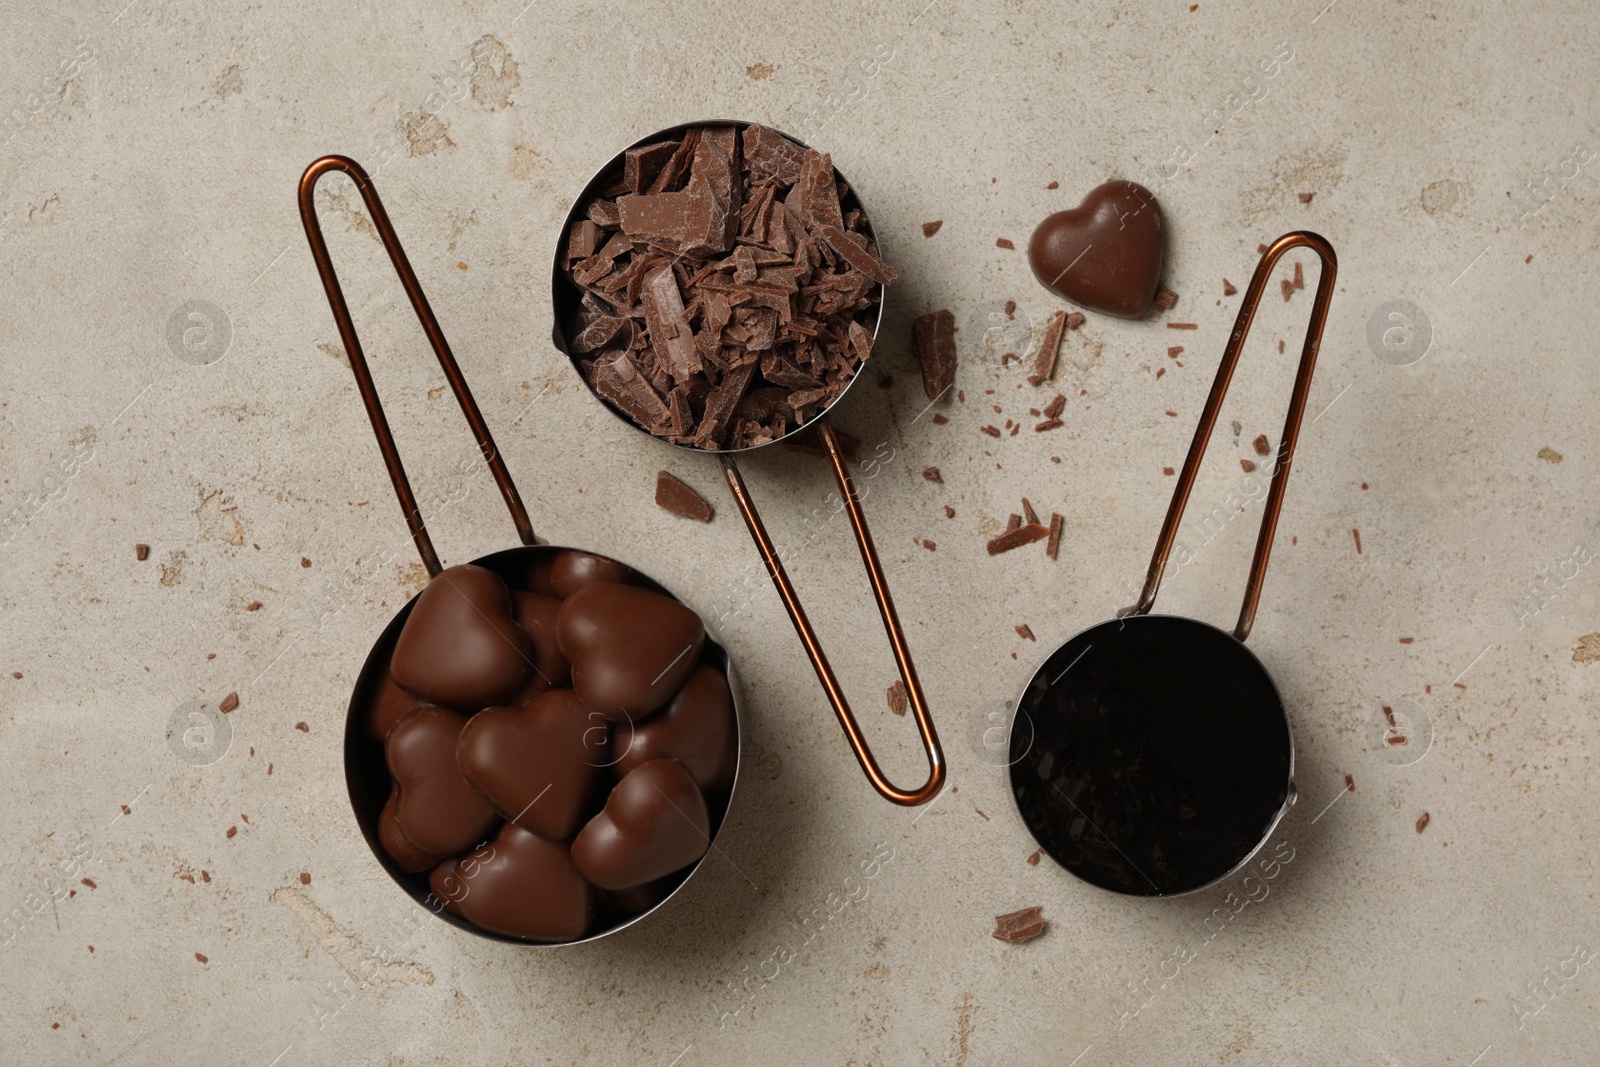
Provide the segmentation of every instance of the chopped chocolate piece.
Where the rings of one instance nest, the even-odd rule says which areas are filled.
[[[944,510],[947,518],[955,518],[955,512],[954,508],[948,505],[944,505]]]
[[[623,182],[628,192],[638,194],[646,192],[663,167],[679,149],[679,142],[668,142],[628,149],[625,155]]]
[[[1046,406],[1043,411],[1043,415],[1048,418],[1054,419],[1060,415],[1064,409],[1066,402],[1066,397],[1062,394],[1057,394]]]
[[[1060,542],[1064,526],[1064,518],[1058,513],[1052,513],[1049,525],[1046,552],[1047,556],[1053,560],[1057,559]]]
[[[1042,850],[1037,849],[1028,856],[1025,862],[1029,865],[1038,865],[1042,855]]]
[[[989,556],[997,555],[1048,537],[1049,532],[1043,525],[1033,524],[1022,526],[1004,533],[990,540],[986,546]]]
[[[1171,358],[1175,359],[1178,355],[1182,354],[1184,350],[1184,346],[1169,346],[1167,350],[1167,355]]]
[[[598,250],[602,231],[596,223],[587,218],[574,224],[568,235],[567,257],[569,265],[582,261],[596,254]]]
[[[949,417],[941,413],[937,413],[932,416],[930,421],[937,425],[946,425],[949,421]]]
[[[1223,282],[1223,296],[1230,296],[1235,295],[1238,291],[1236,287],[1224,277]]]
[[[1293,281],[1293,288],[1298,290],[1304,288],[1304,281],[1303,268],[1301,262],[1295,262],[1294,266]]]
[[[1014,627],[1015,631],[1020,638],[1036,642],[1036,638],[1031,629],[1027,624],[1021,624]]]
[[[1360,536],[1358,528],[1352,528],[1352,532],[1356,551],[1358,555],[1362,554],[1362,550]]]
[[[919,317],[912,322],[912,351],[921,368],[925,394],[930,401],[943,400],[953,383],[956,366],[955,328],[953,312],[942,309]]]
[[[906,713],[907,705],[907,693],[904,681],[897,680],[888,687],[886,694],[887,703],[889,708],[894,714],[902,716]]]
[[[1298,201],[1303,204],[1309,204],[1313,199],[1316,193],[1312,192],[1302,192],[1298,194]]]
[[[1280,288],[1284,301],[1289,301],[1293,294],[1295,287],[1292,280],[1288,279],[1284,279],[1280,281]]]
[[[1022,515],[1015,513],[1008,515],[1008,521],[1004,531],[1009,532],[1019,529],[1022,524]]]
[[[712,141],[702,138],[695,151],[688,184],[683,191],[625,195],[615,202],[622,230],[631,238],[650,241],[673,251],[699,255],[728,252],[731,248],[740,205],[739,190],[730,160]]]
[[[1067,329],[1077,329],[1086,321],[1086,317],[1083,313],[1075,311],[1068,313],[1065,324]]]
[[[1268,250],[1268,245],[1264,244],[1258,244],[1257,249],[1258,254],[1265,254]]]
[[[936,551],[936,543],[930,539],[923,539],[921,542],[922,547],[929,551]]]
[[[1271,450],[1269,441],[1265,434],[1260,434],[1253,440],[1252,445],[1255,452],[1259,455],[1263,456],[1268,455]]]
[[[1166,324],[1169,329],[1182,330],[1192,330],[1198,328],[1196,323],[1191,323],[1169,322]]]
[[[992,936],[996,939],[1012,943],[1021,943],[1026,942],[1043,934],[1047,928],[1047,921],[1043,919],[1040,906],[1033,906],[1010,913],[995,916],[996,926]]]
[[[224,714],[229,713],[238,707],[240,702],[237,692],[231,692],[222,698],[218,705],[218,710]]]
[[[1014,250],[1016,245],[1008,238],[1001,237],[996,239],[996,247],[1008,250]]]
[[[930,466],[923,471],[923,477],[931,482],[942,483],[942,476],[937,466]]]
[[[676,276],[670,264],[663,264],[646,275],[642,292],[646,324],[656,357],[676,380],[680,382],[701,371],[702,366],[685,313]]]
[[[1241,459],[1240,462],[1242,470],[1246,473],[1250,473],[1254,472],[1256,468],[1256,464],[1252,461],[1248,459]]]
[[[1169,310],[1175,306],[1179,299],[1178,294],[1169,289],[1161,288],[1156,294],[1154,301],[1154,305],[1159,309],[1164,311]]]
[[[1425,811],[1418,818],[1415,825],[1415,829],[1418,834],[1422,833],[1429,824],[1431,817],[1429,813]]]
[[[253,612],[258,610],[263,606],[261,601],[253,601],[246,605],[244,610],[248,612]]]
[[[668,423],[668,410],[660,395],[638,371],[626,352],[616,354],[614,360],[607,360],[605,356],[587,365],[590,369],[589,378],[591,387],[604,398],[617,405],[636,422],[653,433]]]
[[[803,155],[800,173],[790,195],[799,201],[790,207],[799,206],[802,221],[818,226],[830,225],[837,229],[845,229],[835,177],[830,155],[807,149]]]
[[[713,516],[713,508],[697,491],[664,469],[658,473],[655,498],[657,505],[674,514],[701,522],[710,522]]]
[[[930,222],[926,222],[922,224],[922,231],[925,238],[930,238],[936,234],[942,226],[942,220],[935,220]]]
[[[1029,383],[1036,386],[1053,377],[1063,331],[1066,323],[1067,313],[1059,310],[1052,314],[1046,326],[1038,354],[1036,356],[1033,371],[1028,377]]]
[[[150,548],[148,544],[139,543],[135,545],[136,560],[141,561],[147,560],[149,556]]]
[[[1025,496],[1021,501],[1023,509],[1023,517],[1026,522],[1034,524],[1038,523],[1039,519],[1030,502]]]
[[[1064,424],[1062,419],[1053,417],[1037,424],[1034,427],[1035,432],[1046,432],[1060,427]]]
[[[998,438],[1002,435],[1000,429],[991,425],[984,425],[979,428],[981,432],[996,438]]]
[[[818,226],[818,230],[829,245],[857,270],[873,281],[884,286],[898,281],[898,273],[891,267],[883,262],[868,248],[866,239],[857,234],[849,233],[831,225],[823,224]]]
[[[776,180],[780,185],[791,186],[799,180],[805,150],[788,139],[763,126],[751,124],[742,134],[744,164],[752,173]]]
[[[1004,306],[1004,311],[1008,319],[1014,318],[1014,314],[1016,307],[1016,301],[1008,299]]]

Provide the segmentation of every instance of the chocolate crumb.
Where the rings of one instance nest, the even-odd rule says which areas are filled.
[[[976,814],[977,814],[986,821],[991,821],[990,817],[984,812],[982,810],[975,807],[974,809]]]
[[[1286,279],[1280,280],[1280,288],[1284,301],[1288,302],[1291,298],[1295,288],[1292,280]]]
[[[930,222],[926,222],[922,224],[922,232],[925,238],[930,238],[936,234],[942,226],[942,220],[935,220]]]
[[[1355,528],[1352,528],[1352,532],[1354,539],[1355,547],[1358,554],[1362,554],[1361,544],[1359,530]]]
[[[1040,906],[1033,906],[1010,913],[995,916],[996,926],[992,936],[996,939],[1012,943],[1023,943],[1041,935],[1047,929],[1047,922],[1042,918]]]
[[[1429,813],[1424,811],[1417,820],[1415,826],[1416,832],[1419,834],[1423,832],[1429,824],[1431,817]]]
[[[985,425],[979,428],[981,432],[990,436],[997,438],[1002,436],[1001,430],[993,425]]]
[[[1170,289],[1162,288],[1157,293],[1154,299],[1154,303],[1157,308],[1163,311],[1172,309],[1178,301],[1179,295]]]
[[[97,885],[93,879],[88,877],[84,877],[80,879],[80,883],[92,890],[97,888]]]
[[[1398,638],[1398,642],[1403,645],[1411,645],[1416,638],[1407,636],[1409,637],[1402,637]]]
[[[1258,254],[1264,255],[1268,250],[1268,246],[1265,244],[1258,244],[1257,249]]]
[[[1396,735],[1385,738],[1386,744],[1397,747],[1405,745],[1408,739],[1405,735]]]
[[[212,879],[208,872],[204,869],[200,870],[201,877],[203,882],[209,884]]]
[[[949,421],[949,417],[941,413],[936,413],[931,417],[931,421],[937,425],[946,425]]]
[[[11,674],[11,678],[19,680],[23,678],[23,674],[19,671],[13,671]]]
[[[253,612],[259,610],[262,606],[262,602],[258,601],[253,601],[246,605],[244,610],[248,612]]]
[[[305,721],[300,721],[295,724],[295,729],[300,730],[298,731],[309,733],[309,726]]]
[[[1294,264],[1293,283],[1293,287],[1298,290],[1304,288],[1304,277],[1302,265],[1299,261]]]
[[[1253,440],[1252,445],[1255,451],[1259,455],[1264,456],[1268,455],[1271,449],[1269,441],[1265,434],[1260,434]]]
[[[1048,531],[1043,525],[1029,524],[1007,531],[987,542],[986,548],[989,555],[994,556],[1048,537]]]
[[[936,542],[930,539],[923,539],[920,543],[922,547],[929,551],[936,551]]]
[[[1254,472],[1256,468],[1256,464],[1252,461],[1248,459],[1240,459],[1240,463],[1242,470],[1246,473]]]
[[[224,714],[229,713],[238,707],[240,702],[237,692],[230,692],[218,703],[218,710]]]
[[[679,516],[704,523],[710,522],[714,513],[712,506],[693,488],[666,470],[660,470],[658,474],[655,495],[655,501],[659,507]]]
[[[1008,516],[1007,524],[1005,530],[1008,533],[1017,529],[1022,525],[1022,516],[1017,513],[1013,513]]]
[[[1066,403],[1066,397],[1062,394],[1057,394],[1047,405],[1042,412],[1045,417],[1053,419],[1061,415]]]
[[[1167,322],[1167,328],[1177,330],[1193,330],[1198,328],[1197,323],[1187,322]]]
[[[123,815],[132,815],[132,808],[127,804],[120,804],[119,806]]]
[[[135,545],[136,560],[140,561],[144,561],[148,559],[150,550],[149,544],[139,543]]]
[[[1298,201],[1303,204],[1309,204],[1313,200],[1315,193],[1313,192],[1302,192],[1298,194]]]
[[[1059,181],[1054,180],[1046,184],[1046,190],[1054,190],[1059,188]]]
[[[937,483],[942,483],[942,474],[936,466],[931,466],[924,469],[923,476],[926,480]]]
[[[1390,727],[1395,727],[1396,721],[1393,712],[1392,707],[1386,705],[1382,707],[1382,711]]]
[[[1086,316],[1080,312],[1069,312],[1066,318],[1065,323],[1066,328],[1070,330],[1076,329],[1083,325],[1086,321]]]
[[[1038,865],[1040,861],[1043,850],[1037,849],[1028,856],[1025,862],[1029,865]]]
[[[1027,498],[1023,497],[1021,501],[1023,509],[1023,518],[1028,523],[1036,524],[1040,521],[1036,512]]]
[[[1225,278],[1223,280],[1223,296],[1231,296],[1236,294],[1238,290],[1230,281]]]
[[[300,564],[302,568],[310,568],[312,564],[308,557],[301,557]]]
[[[237,825],[228,828],[225,834],[225,838],[231,839],[238,834]]]
[[[1351,774],[1347,774],[1344,776],[1346,791],[1351,792],[1355,792],[1355,783]]]
[[[311,875],[306,871],[301,871],[299,877],[300,885],[309,885],[311,882]]]
[[[947,518],[955,518],[955,512],[954,508],[948,505],[944,505],[944,510]]]
[[[1027,624],[1023,624],[1013,627],[1019,638],[1031,641],[1036,641],[1036,638],[1031,629]]]
[[[1169,346],[1167,349],[1167,357],[1176,359],[1177,356],[1182,354],[1184,350],[1184,346]]]
[[[1037,386],[1046,380],[1053,378],[1063,332],[1065,328],[1067,315],[1062,311],[1056,311],[1051,316],[1047,323],[1035,361],[1033,371],[1028,377],[1029,384]]]
[[[1063,425],[1063,421],[1059,418],[1052,418],[1034,425],[1035,432],[1044,432],[1058,428]]]
[[[207,956],[197,951],[194,954],[194,958],[202,965],[207,964],[209,961]]]
[[[1175,474],[1175,468],[1168,466],[1163,467],[1163,474],[1166,476],[1171,476]]]
[[[905,685],[902,680],[897,680],[887,688],[886,697],[889,709],[895,714],[901,716],[905,715],[907,707],[907,695]]]
[[[1014,318],[1014,313],[1016,309],[1016,301],[1008,299],[1004,306],[1004,311],[1008,319]]]
[[[1048,538],[1046,550],[1047,557],[1053,560],[1057,559],[1060,542],[1064,526],[1064,518],[1058,513],[1052,513],[1048,529]]]
[[[1278,342],[1278,352],[1281,354],[1285,351],[1285,342],[1281,338]]]
[[[1014,250],[1015,246],[1013,242],[1007,238],[1002,237],[996,239],[995,243],[997,248],[1009,250]]]

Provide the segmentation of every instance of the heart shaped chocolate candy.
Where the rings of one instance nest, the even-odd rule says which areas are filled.
[[[628,728],[619,726],[613,737],[616,773],[623,776],[645,762],[662,757],[681,761],[704,793],[716,793],[732,784],[737,758],[737,730],[732,697],[726,678],[715,667],[700,663],[666,708],[634,726],[630,739]]]
[[[520,706],[539,693],[570,684],[571,665],[559,649],[556,624],[562,602],[553,597],[513,590],[513,613],[518,624],[529,636],[533,649],[528,676],[521,690],[505,704],[509,707]]]
[[[516,708],[491,708],[474,715],[462,730],[455,754],[462,775],[507,819],[532,832],[553,840],[569,840],[581,826],[609,747],[609,732],[605,719],[586,707],[572,690],[551,690]]]
[[[677,760],[660,759],[641,764],[616,785],[601,812],[586,824],[572,844],[572,857],[582,875],[595,885],[608,890],[627,889],[664,876],[699,860],[709,848],[709,817],[704,798],[689,772]]]
[[[383,740],[398,721],[425,702],[407,692],[394,682],[386,666],[379,671],[379,676],[371,689],[371,695],[367,703],[366,726],[369,734],[379,740]]]
[[[385,743],[386,760],[394,785],[394,826],[420,852],[443,857],[461,853],[484,840],[499,820],[492,806],[463,776],[456,763],[457,742],[468,718],[445,708],[423,707],[412,712],[392,728]]]
[[[557,628],[560,649],[572,665],[573,688],[586,704],[612,720],[637,719],[661,707],[678,690],[696,665],[706,635],[702,622],[692,610],[671,598],[636,587],[609,582],[582,587],[563,602]]]
[[[1149,309],[1158,289],[1164,259],[1165,227],[1162,210],[1150,191],[1137,183],[1114,179],[1092,190],[1077,208],[1050,214],[1035,230],[1029,243],[1029,261],[1036,279],[1053,292],[1082,307],[1123,318],[1138,318]]]
[[[448,910],[487,930],[510,936],[542,941],[572,941],[585,935],[595,916],[597,894],[578,872],[566,845],[547,840],[507,822],[493,841],[469,855],[440,864],[429,877],[430,887]]]
[[[625,583],[633,577],[631,568],[608,558],[574,550],[570,550],[556,555],[550,574],[550,584],[556,596],[563,598],[569,597],[582,588],[601,582]]]
[[[469,564],[450,567],[433,578],[419,596],[397,640],[389,671],[401,687],[430,703],[468,712],[507,701],[520,690],[530,670],[532,647],[529,637],[515,622],[509,590],[501,578],[484,568]]]
[[[400,831],[395,816],[398,789],[394,787],[380,814],[378,828],[379,842],[384,851],[404,870],[411,873],[421,872],[437,865],[443,857],[424,852],[411,843]]]

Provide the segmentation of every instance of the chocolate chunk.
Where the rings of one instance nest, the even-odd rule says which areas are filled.
[[[491,571],[469,564],[450,567],[431,579],[414,604],[395,645],[389,673],[400,686],[425,702],[469,712],[504,701],[522,687],[529,669],[531,642],[513,618],[510,593],[503,580]]]
[[[1023,519],[1030,524],[1039,524],[1039,518],[1028,499],[1025,496],[1021,501],[1023,509]]]
[[[991,557],[1048,537],[1049,532],[1044,526],[1037,524],[1027,524],[1008,531],[990,540],[987,544],[987,552]]]
[[[615,404],[641,425],[652,432],[669,421],[668,409],[660,394],[642,377],[626,353],[616,353],[614,359],[601,358],[587,365],[590,369],[588,376],[591,385],[601,396]]]
[[[550,841],[507,822],[492,842],[470,855],[443,863],[430,874],[429,887],[450,911],[487,930],[528,940],[562,942],[580,939],[594,922],[598,894],[579,872],[566,845]]]
[[[613,769],[620,777],[654,759],[673,759],[681,763],[702,791],[711,795],[731,787],[738,758],[738,736],[732,695],[724,674],[708,664],[700,664],[664,709],[635,725],[631,732],[624,726],[613,730]]]
[[[765,127],[753,124],[745,129],[742,136],[744,163],[751,173],[774,179],[783,186],[791,186],[799,180],[805,151],[787,138]]]
[[[144,561],[148,559],[151,547],[147,544],[140,543],[135,545],[136,560],[140,561]]]
[[[1013,513],[1008,516],[1008,520],[1005,529],[1005,533],[1010,533],[1020,528],[1023,524],[1023,520],[1021,515],[1017,513]]]
[[[1036,642],[1036,638],[1031,629],[1027,624],[1019,624],[1013,628],[1020,638]]]
[[[921,229],[925,238],[930,238],[936,234],[942,226],[942,219],[923,223]]]
[[[668,160],[678,151],[679,143],[670,141],[626,150],[624,166],[624,185],[630,193],[645,193]]]
[[[1007,238],[1002,237],[995,240],[996,247],[1007,250],[1014,250],[1015,247],[1014,242]]]
[[[999,940],[1015,943],[1025,942],[1041,935],[1047,928],[1047,921],[1042,918],[1041,907],[1034,906],[995,917],[996,926],[992,936]]]
[[[1415,824],[1415,829],[1418,834],[1422,833],[1426,828],[1431,820],[1430,814],[1425,811],[1420,815]]]
[[[1035,230],[1029,244],[1029,262],[1037,280],[1053,292],[1080,306],[1125,318],[1136,318],[1144,314],[1154,300],[1164,260],[1165,225],[1161,209],[1151,191],[1131,181],[1110,181],[1091,191],[1078,207],[1050,215]]]
[[[1061,340],[1066,320],[1066,312],[1058,310],[1052,314],[1047,323],[1035,361],[1033,372],[1028,378],[1029,383],[1036,386],[1053,377]]]
[[[1271,451],[1270,442],[1264,433],[1256,437],[1252,443],[1255,452],[1259,455],[1265,456]]]
[[[456,762],[456,745],[468,718],[445,708],[420,708],[399,722],[390,732],[385,743],[385,756],[394,788],[394,823],[399,832],[421,852],[442,856],[462,853],[483,840],[499,820],[492,806],[463,776]]]
[[[825,224],[818,227],[819,231],[830,246],[855,268],[873,281],[883,285],[891,284],[898,280],[898,274],[894,269],[880,260],[875,253],[868,249],[866,239],[857,234],[847,233],[836,227]]]
[[[953,312],[942,309],[921,316],[913,321],[912,350],[921,368],[925,394],[930,401],[944,400],[953,383],[956,367],[955,327]]]
[[[1066,402],[1066,397],[1062,394],[1057,394],[1044,408],[1043,413],[1047,418],[1054,419],[1061,415],[1064,409]]]
[[[222,698],[218,705],[219,712],[226,714],[237,708],[240,702],[237,692],[230,692]]]
[[[655,497],[655,502],[664,509],[677,515],[701,522],[710,522],[713,516],[713,510],[710,504],[691,487],[667,471],[663,470],[658,472]]]
[[[564,601],[557,624],[561,651],[572,663],[573,690],[593,709],[612,721],[637,720],[662,706],[678,690],[695,667],[705,636],[704,625],[693,611],[669,597],[640,588],[610,583],[600,583],[579,589]]]
[[[454,751],[461,775],[506,819],[531,832],[554,841],[569,840],[581,826],[602,765],[607,761],[609,738],[606,726],[572,690],[560,689],[543,693],[518,708],[496,707],[479,712],[464,724]]]
[[[1224,277],[1223,282],[1223,296],[1230,296],[1235,295],[1238,291],[1236,287]]]
[[[942,483],[942,475],[937,467],[929,467],[924,469],[923,476],[926,480],[937,483]]]
[[[626,889],[664,876],[700,860],[709,847],[709,818],[704,796],[685,766],[673,759],[655,759],[632,769],[614,788],[601,812],[586,824],[573,842],[571,855],[580,872],[592,884],[608,890]]]
[[[1302,192],[1298,194],[1298,201],[1303,204],[1309,204],[1313,199],[1316,193],[1312,192]]]

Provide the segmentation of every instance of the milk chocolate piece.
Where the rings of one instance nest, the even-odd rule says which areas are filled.
[[[458,854],[483,841],[499,820],[493,808],[463,777],[456,763],[457,741],[468,720],[465,716],[443,708],[425,707],[415,711],[393,726],[385,743],[386,760],[394,786],[394,827],[421,852],[441,856]]]
[[[987,544],[987,553],[992,556],[1000,554],[1022,546],[1048,537],[1049,533],[1048,529],[1040,524],[1019,525],[992,539]]]
[[[1161,209],[1150,190],[1130,181],[1110,181],[1091,191],[1078,207],[1050,215],[1035,230],[1029,244],[1029,261],[1036,279],[1049,290],[1080,306],[1119,317],[1136,318],[1146,313],[1155,299],[1164,259],[1165,225]]]
[[[461,731],[454,754],[462,775],[507,820],[551,840],[569,840],[581,825],[610,746],[605,719],[589,709],[570,689],[546,691],[518,708],[489,708],[473,716]]]
[[[706,635],[701,620],[691,609],[668,597],[636,587],[610,583],[584,586],[564,601],[558,620],[558,637],[561,650],[572,663],[573,689],[590,707],[613,721],[637,720],[661,707],[683,684],[696,665]]]
[[[425,703],[399,687],[393,680],[386,666],[379,670],[379,676],[367,706],[365,721],[368,733],[377,740],[383,740],[395,724],[408,713]]]
[[[409,841],[400,830],[395,820],[395,809],[398,796],[398,787],[392,787],[390,796],[380,814],[378,822],[378,834],[381,847],[402,870],[412,873],[417,873],[428,869],[439,863],[443,857],[422,851]]]
[[[418,597],[396,643],[390,668],[395,683],[426,702],[471,712],[506,700],[520,689],[528,675],[532,648],[529,638],[513,619],[510,593],[504,581],[493,572],[469,563],[448,568],[433,578]]]
[[[678,142],[669,142],[629,149],[625,154],[624,183],[630,193],[645,193],[664,165],[678,151]]]
[[[1041,935],[1047,929],[1048,923],[1042,916],[1040,907],[1036,906],[1001,915],[995,916],[996,927],[992,935],[995,939],[1015,943],[1022,943]]]
[[[430,887],[450,911],[489,931],[529,940],[562,942],[580,939],[593,923],[598,898],[592,886],[579,874],[566,845],[545,839],[507,822],[492,842],[468,856],[439,865],[430,876]]]
[[[631,731],[622,726],[613,731],[616,773],[623,776],[644,763],[663,757],[681,762],[704,793],[718,793],[732,784],[738,757],[738,739],[733,699],[725,676],[713,666],[700,664],[665,709],[636,724]]]
[[[925,394],[930,401],[944,400],[953,383],[956,367],[955,327],[953,313],[942,309],[919,317],[913,321],[912,351],[921,368]]]
[[[745,129],[742,136],[745,165],[755,174],[776,179],[781,185],[792,186],[799,179],[805,151],[787,138],[765,127],[753,124]]]
[[[667,471],[663,470],[658,472],[655,501],[662,508],[677,515],[701,522],[710,522],[713,516],[712,506],[690,486]]]
[[[570,683],[571,665],[560,652],[556,634],[556,622],[562,601],[554,597],[519,591],[512,591],[514,618],[529,638],[533,649],[527,678],[522,688],[506,705],[519,706],[538,694]]]
[[[632,579],[634,572],[625,565],[605,557],[574,550],[569,550],[556,555],[552,564],[550,576],[551,589],[555,596],[562,598],[570,597],[580,589],[599,583],[626,583]]]
[[[656,759],[636,767],[616,785],[601,812],[586,824],[572,844],[572,859],[587,880],[602,889],[619,890],[640,885],[679,870],[700,859],[709,848],[709,817],[704,798],[689,772],[677,760]]]
[[[1031,385],[1038,385],[1045,381],[1053,378],[1067,313],[1059,310],[1052,314],[1047,324],[1035,362],[1033,373],[1029,375],[1028,380]]]

